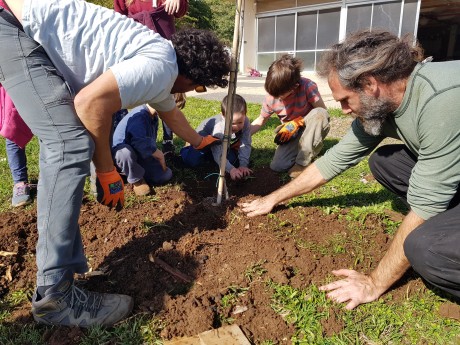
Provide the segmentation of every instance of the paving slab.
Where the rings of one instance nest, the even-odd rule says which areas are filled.
[[[241,330],[238,325],[234,324],[233,325],[225,326],[212,330],[198,334],[201,341],[201,345],[250,345],[250,343]]]
[[[238,325],[234,324],[232,325],[224,326],[217,329],[206,331],[201,333],[196,336],[179,338],[164,342],[164,345],[250,345],[250,343],[243,333]]]

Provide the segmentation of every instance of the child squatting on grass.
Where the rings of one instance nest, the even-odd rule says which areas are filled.
[[[289,55],[284,55],[273,62],[269,68],[265,82],[265,89],[268,93],[263,103],[259,117],[254,120],[251,125],[251,134],[255,133],[263,127],[271,115],[276,113],[282,124],[276,128],[274,141],[278,145],[269,168],[277,172],[289,171],[290,178],[294,178],[309,165],[322,149],[324,139],[329,131],[329,116],[316,84],[308,78],[301,77],[302,61]]]
[[[116,166],[122,175],[125,175],[128,183],[132,184],[134,193],[138,196],[144,196],[150,194],[150,185],[157,185],[165,183],[171,179],[172,173],[171,169],[166,166],[165,157],[162,151],[158,149],[156,144],[158,129],[158,114],[152,107],[147,104],[146,105],[137,107],[130,111],[119,123],[115,129],[113,136],[112,153]]]
[[[248,168],[251,151],[251,145],[250,122],[246,115],[247,111],[247,104],[243,97],[235,93],[233,101],[233,108],[232,131],[225,170],[230,176],[232,180],[238,180],[249,176],[253,172]],[[197,150],[191,146],[186,146],[181,149],[180,153],[185,164],[190,167],[196,167],[202,164],[207,160],[214,160],[219,166],[223,150],[223,144],[216,144],[204,150]],[[223,141],[225,126],[225,118],[227,111],[227,96],[225,96],[221,103],[221,113],[205,120],[196,128],[197,132],[201,135],[211,135]]]

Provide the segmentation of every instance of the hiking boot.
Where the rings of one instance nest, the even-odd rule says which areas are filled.
[[[130,296],[118,294],[109,294],[92,292],[81,289],[75,286],[73,280],[73,274],[68,270],[58,283],[47,289],[43,298],[39,299],[36,291],[32,300],[32,313],[36,322],[49,325],[70,326],[75,326],[87,328],[95,325],[104,326],[111,326],[123,319],[132,311],[133,305],[133,300]]]
[[[32,203],[32,199],[30,195],[30,187],[27,183],[23,182],[18,182],[20,183],[15,184],[13,188],[12,205],[13,207],[17,207],[24,206],[28,204]]]
[[[298,164],[295,164],[288,172],[289,176],[293,179],[300,175],[300,174],[308,167],[304,166]]]
[[[142,179],[135,183],[133,183],[133,189],[134,193],[138,196],[145,196],[149,194],[150,194],[150,187],[146,182],[144,179]]]
[[[164,140],[162,143],[162,151],[164,155],[170,154],[174,155],[175,151],[175,147],[172,140]]]

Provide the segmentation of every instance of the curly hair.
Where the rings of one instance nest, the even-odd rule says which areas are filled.
[[[265,82],[265,89],[272,97],[278,97],[283,94],[292,90],[296,83],[299,83],[301,78],[302,61],[287,54],[284,54],[270,65]]]
[[[228,50],[217,38],[214,34],[206,30],[194,29],[185,29],[174,34],[171,39],[173,45],[176,52],[179,74],[191,80],[197,85],[201,85],[213,87],[226,87],[228,83],[227,77],[230,71],[230,55]]]
[[[330,50],[323,53],[322,57],[317,69],[318,75],[322,77],[328,77],[332,71],[337,73],[340,83],[345,87],[354,90],[362,90],[367,78],[371,76],[383,83],[388,84],[408,77],[414,69],[417,63],[423,60],[423,49],[409,34],[401,39],[391,33],[384,31],[377,30],[372,32],[366,31],[359,31],[348,36],[343,42],[333,45]]]

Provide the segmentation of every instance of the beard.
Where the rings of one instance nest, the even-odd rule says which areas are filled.
[[[360,107],[359,114],[355,114],[362,124],[365,132],[376,137],[382,133],[383,126],[386,121],[392,112],[398,108],[395,103],[390,100],[386,99],[381,99],[368,95],[361,91],[359,94],[360,103]]]

